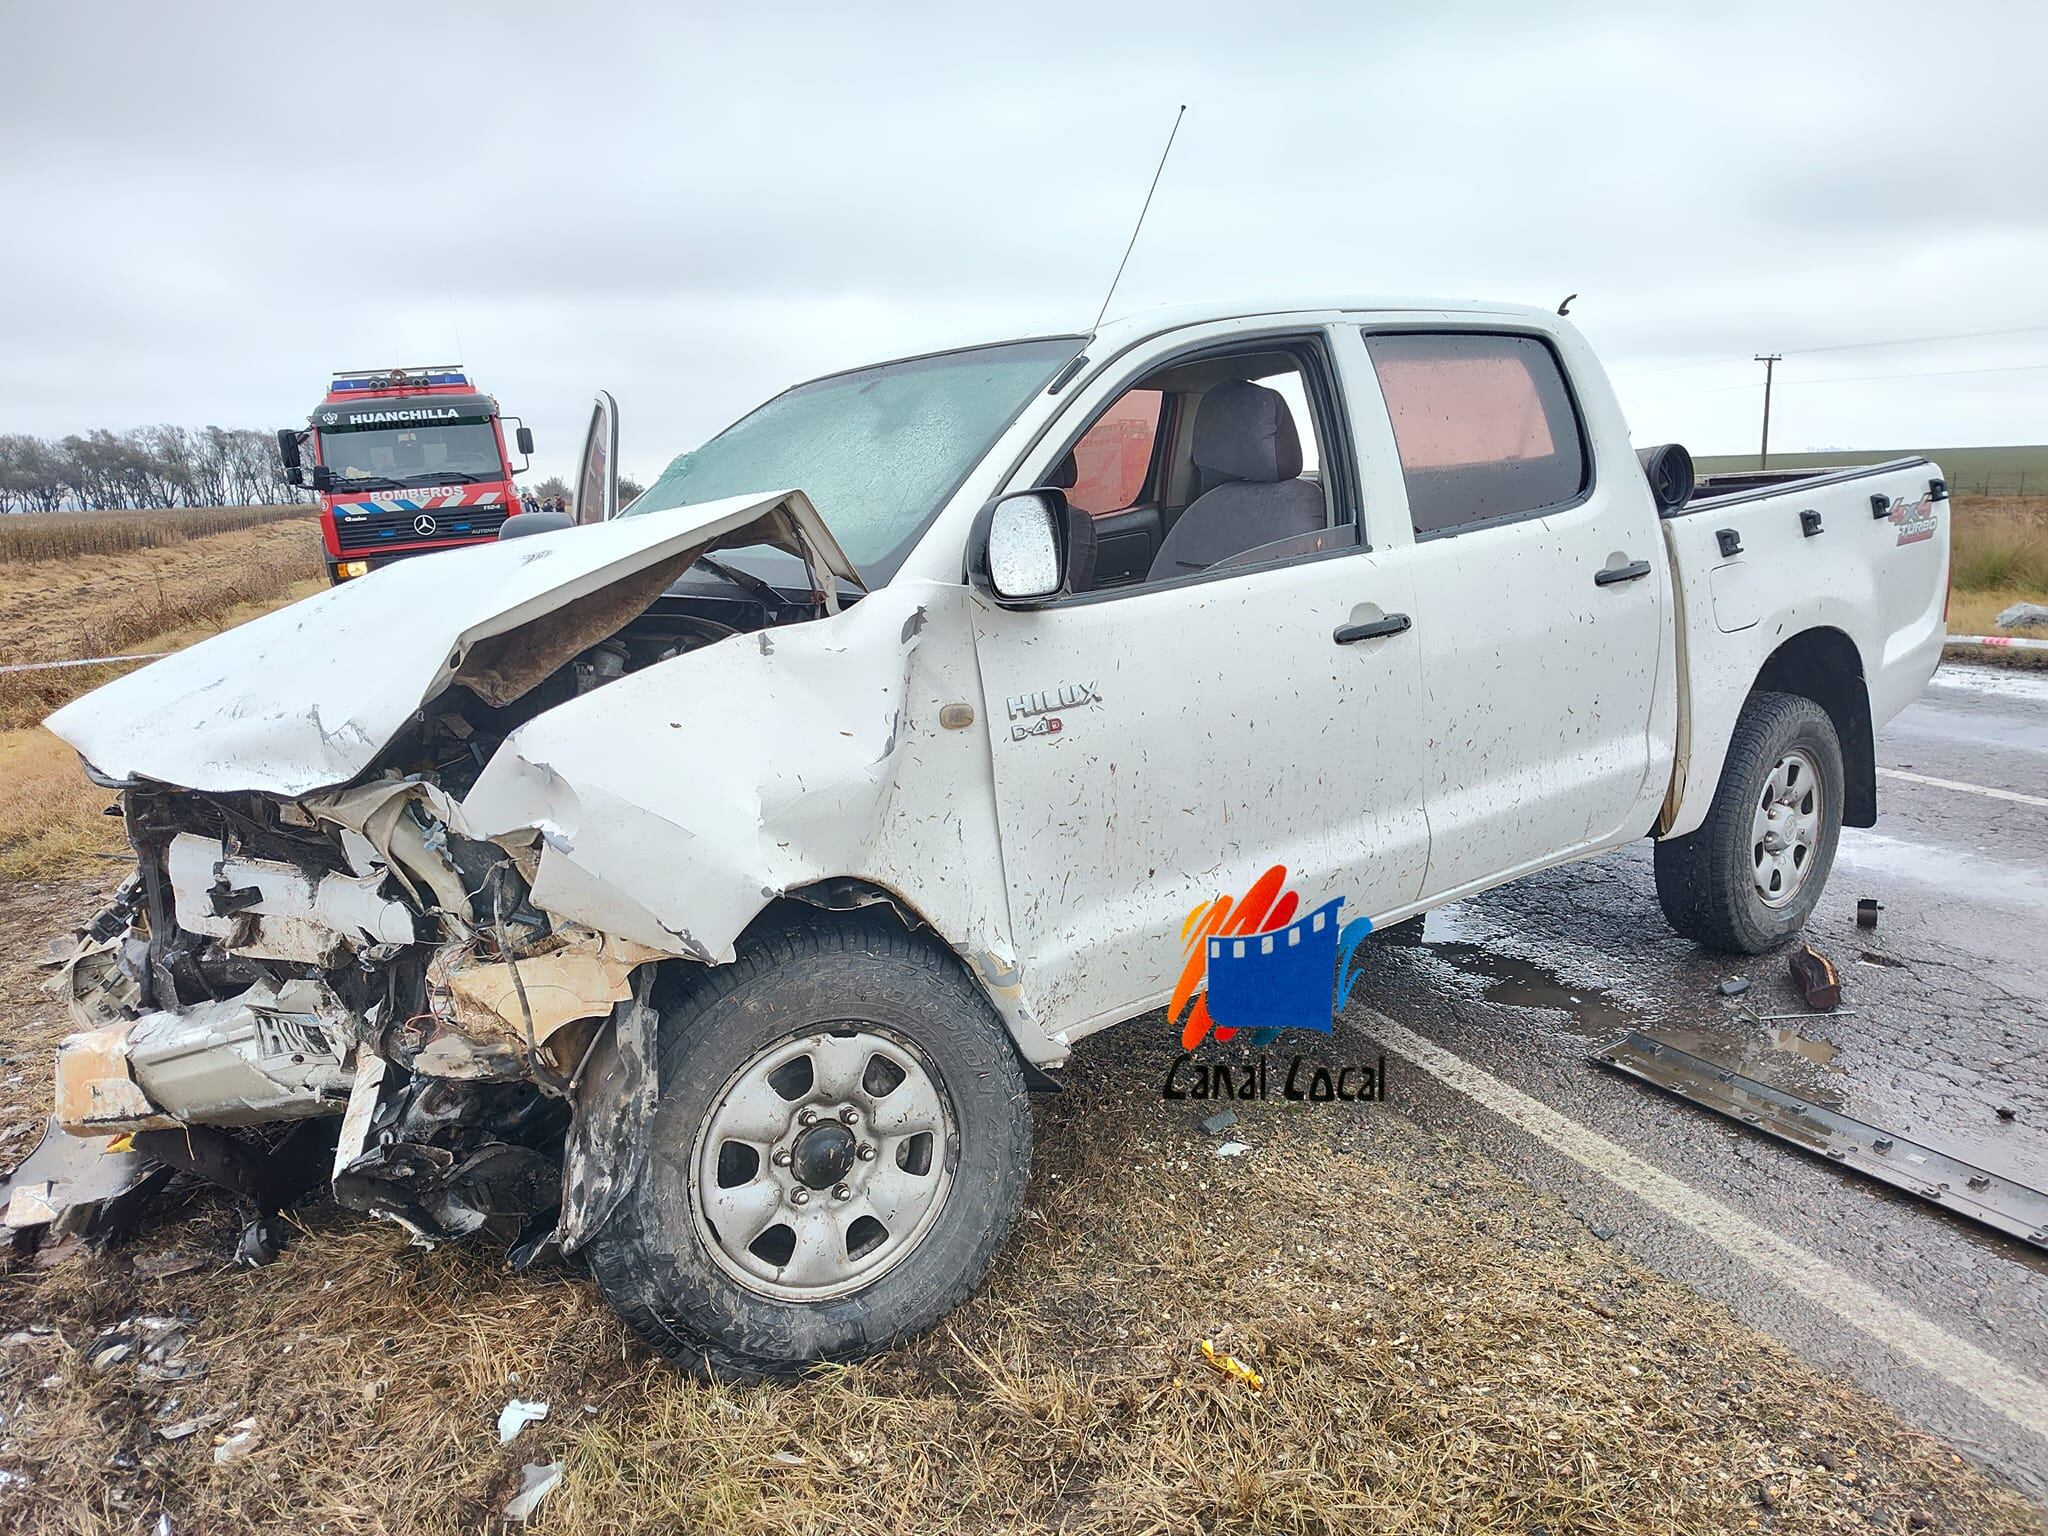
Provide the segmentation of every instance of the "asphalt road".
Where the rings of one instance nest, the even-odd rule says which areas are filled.
[[[1946,666],[1924,696],[1880,733],[1880,823],[1847,833],[1809,936],[1844,975],[1842,1012],[1805,1014],[1779,955],[1741,961],[1700,951],[1667,930],[1656,902],[1648,844],[1537,877],[1431,914],[1422,947],[1383,946],[1339,1028],[1387,1045],[1392,1101],[1561,1196],[1598,1232],[1780,1339],[1820,1367],[1845,1372],[1916,1423],[2048,1503],[2048,1255],[1589,1063],[1588,1052],[1633,1027],[2042,1189],[2048,1189],[2048,807],[2048,738],[2048,677]],[[1801,1015],[1766,1026],[1742,1019],[1717,984],[1745,976],[1755,1013]],[[1854,926],[1859,896],[1885,905],[1874,932]]]

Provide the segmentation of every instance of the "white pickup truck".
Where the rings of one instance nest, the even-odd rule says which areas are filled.
[[[1318,941],[1337,904],[1381,927],[1527,873],[1654,836],[1658,894],[1673,925],[1706,946],[1757,952],[1797,932],[1826,881],[1841,826],[1874,822],[1873,731],[1923,688],[1945,638],[1946,487],[1928,461],[1694,485],[1682,448],[1638,453],[1600,365],[1568,322],[1524,307],[1428,301],[1160,312],[1098,329],[909,358],[799,384],[687,454],[622,513],[611,480],[617,426],[600,400],[575,526],[396,565],[166,658],[62,709],[48,723],[121,798],[139,872],[82,938],[66,980],[81,1030],[59,1050],[56,1120],[78,1137],[134,1132],[136,1150],[276,1202],[290,1184],[266,1127],[291,1120],[305,1179],[432,1242],[481,1230],[510,1239],[514,1259],[584,1251],[603,1290],[651,1347],[687,1367],[747,1376],[862,1355],[929,1326],[976,1287],[1016,1217],[1031,1159],[1026,1098],[1087,1034],[1166,1005],[1188,1048],[1205,1050],[1203,944]]]

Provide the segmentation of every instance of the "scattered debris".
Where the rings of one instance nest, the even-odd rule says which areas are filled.
[[[1224,1158],[1241,1157],[1251,1150],[1248,1144],[1234,1140],[1230,1140],[1219,1145],[1215,1150],[1215,1155]]]
[[[208,1368],[204,1362],[185,1358],[184,1352],[189,1341],[185,1328],[176,1318],[137,1314],[92,1339],[81,1352],[86,1363],[96,1371],[104,1372],[133,1359],[139,1378],[165,1383],[202,1377]]]
[[[772,1453],[770,1459],[780,1464],[793,1467],[806,1465],[807,1460],[804,1456],[798,1453],[787,1451],[777,1451]]]
[[[1218,1135],[1236,1124],[1238,1118],[1234,1110],[1226,1108],[1218,1111],[1202,1120],[1198,1126],[1202,1134],[1211,1136]]]
[[[2017,1112],[2014,1107],[2006,1105],[1996,1106],[1995,1113],[1997,1118],[2002,1121],[2011,1121],[2015,1119]]]
[[[1728,978],[1720,982],[1718,990],[1721,996],[1732,998],[1740,996],[1749,990],[1751,984],[1746,978]]]
[[[522,1468],[520,1489],[505,1506],[504,1517],[510,1521],[523,1524],[529,1519],[542,1501],[561,1481],[564,1466],[559,1461],[543,1464],[527,1464]]]
[[[1904,962],[1878,952],[1863,950],[1859,958],[1864,963],[1882,968],[1897,969],[1910,969]]]
[[[252,1417],[241,1420],[231,1426],[232,1433],[213,1448],[213,1460],[216,1465],[226,1465],[241,1458],[260,1444],[261,1438],[256,1419]]]
[[[207,1267],[208,1260],[202,1256],[175,1252],[158,1254],[141,1254],[133,1256],[130,1261],[132,1270],[141,1277],[151,1279],[164,1279]]]
[[[1876,929],[1878,915],[1883,909],[1882,903],[1873,898],[1860,898],[1856,905],[1856,919],[1858,927],[1864,929]]]
[[[1608,1225],[1596,1223],[1588,1226],[1589,1233],[1597,1240],[1605,1242],[1613,1239],[1616,1234],[1616,1229]]]
[[[2048,606],[2030,602],[2020,602],[2007,607],[1996,616],[1995,625],[2002,629],[2048,627]]]
[[[545,1420],[549,1416],[550,1404],[545,1401],[527,1401],[515,1397],[506,1403],[498,1416],[497,1427],[500,1445],[507,1444],[529,1424]]]
[[[1836,1010],[1840,1002],[1840,979],[1833,964],[1809,944],[1804,944],[1790,957],[1790,974],[1808,1007],[1816,1011],[1828,1012]]]
[[[1739,1074],[1636,1030],[1591,1054],[1592,1059],[1701,1106],[2017,1238],[2038,1249],[2048,1250],[2048,1194],[1940,1151],[1870,1125],[1775,1086]]]
[[[1225,1376],[1243,1383],[1255,1392],[1264,1390],[1264,1378],[1256,1371],[1232,1355],[1217,1351],[1212,1340],[1204,1338],[1199,1346],[1206,1360]]]

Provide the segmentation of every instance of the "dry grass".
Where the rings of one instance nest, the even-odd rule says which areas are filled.
[[[1545,1198],[1386,1108],[1252,1106],[1239,1129],[1254,1153],[1226,1162],[1156,1090],[1169,1050],[1155,1018],[1088,1044],[1059,1096],[1039,1103],[1038,1167],[1020,1230],[985,1292],[929,1338],[859,1367],[824,1370],[796,1386],[716,1388],[674,1376],[630,1341],[580,1274],[508,1276],[486,1251],[407,1249],[399,1232],[318,1207],[284,1260],[260,1272],[224,1268],[234,1215],[212,1196],[170,1203],[134,1248],[16,1272],[0,1285],[0,1331],[47,1323],[54,1333],[0,1350],[0,1468],[19,1474],[8,1530],[77,1533],[143,1529],[164,1509],[177,1530],[470,1531],[490,1527],[525,1462],[563,1459],[567,1478],[541,1510],[544,1530],[912,1534],[960,1531],[1901,1532],[1917,1514],[1939,1531],[2038,1532],[2037,1513],[1864,1395],[1821,1376],[1689,1291],[1636,1267]],[[87,1366],[79,1348],[135,1309],[183,1318],[206,1377],[169,1386]],[[55,1030],[24,963],[41,947],[0,904],[0,1001]],[[492,1420],[512,1394],[550,1401],[552,1416],[500,1449]],[[1197,1353],[1205,1336],[1257,1366],[1269,1387],[1257,1394],[1216,1374]],[[216,1467],[211,1443],[246,1416],[261,1440],[244,1459]],[[200,1271],[157,1279],[131,1266],[174,1251],[208,1260]],[[209,1428],[174,1444],[156,1426],[211,1415]],[[40,1106],[47,1072],[38,1059],[16,1092]],[[56,887],[23,892],[49,914]]]
[[[1952,587],[1957,593],[2008,589],[2034,601],[2048,601],[2048,497],[2004,497],[2000,498],[1957,498],[1953,534]]]
[[[0,565],[57,561],[163,547],[308,515],[312,509],[303,503],[285,506],[251,506],[44,513],[0,516]]]
[[[126,851],[120,820],[102,814],[115,795],[92,785],[81,772],[76,753],[46,731],[32,730],[0,730],[0,881],[60,878],[88,874],[100,855]]]
[[[70,561],[0,568],[0,663],[64,659],[176,648],[316,589],[323,573],[317,529],[310,514],[188,541],[176,546]],[[0,675],[0,729],[29,727],[60,704],[116,676],[123,668],[111,667]]]

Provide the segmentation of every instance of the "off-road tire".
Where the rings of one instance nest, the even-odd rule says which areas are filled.
[[[822,913],[742,945],[734,963],[693,974],[661,1008],[658,1030],[659,1102],[643,1173],[587,1249],[591,1270],[610,1304],[641,1339],[671,1362],[696,1374],[730,1381],[795,1376],[815,1362],[859,1359],[927,1330],[975,1291],[1016,1220],[1030,1172],[1031,1121],[1022,1069],[1001,1020],[950,951],[882,919],[862,914]],[[951,1178],[938,1213],[913,1249],[862,1289],[821,1301],[783,1301],[750,1292],[714,1260],[690,1208],[673,1193],[687,1189],[691,1141],[732,1074],[761,1048],[829,1022],[868,1020],[910,1040],[923,1052],[952,1109],[956,1133]],[[654,1165],[666,1156],[681,1173],[662,1176]]]
[[[1657,894],[1670,925],[1679,933],[1710,949],[1752,955],[1770,950],[1798,934],[1822,894],[1840,838],[1845,777],[1840,743],[1830,718],[1815,702],[1797,695],[1761,691],[1750,695],[1738,717],[1710,813],[1693,833],[1655,843],[1654,860]],[[1821,782],[1819,840],[1798,891],[1785,906],[1773,908],[1764,902],[1755,884],[1752,818],[1772,769],[1796,747],[1816,764]]]

